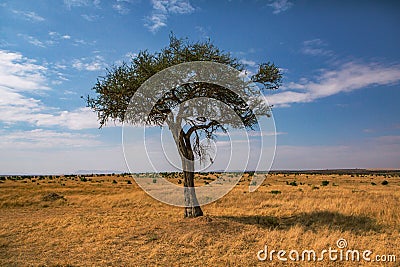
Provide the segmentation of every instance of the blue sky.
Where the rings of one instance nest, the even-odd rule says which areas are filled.
[[[0,173],[70,173],[79,170],[127,170],[121,148],[121,127],[111,125],[99,130],[95,115],[88,110],[80,96],[90,94],[97,77],[103,75],[107,67],[129,60],[130,56],[141,50],[156,51],[168,44],[168,35],[172,31],[179,37],[187,37],[192,41],[210,39],[218,46],[247,64],[249,70],[253,72],[257,63],[272,61],[281,68],[284,74],[283,86],[279,91],[268,93],[267,98],[275,107],[273,111],[277,130],[277,149],[273,169],[381,168],[400,168],[400,109],[398,103],[400,96],[400,31],[400,3],[396,1],[292,1],[286,0],[222,1],[100,0],[16,1],[0,1]]]

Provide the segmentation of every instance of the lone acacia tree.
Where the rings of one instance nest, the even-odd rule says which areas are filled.
[[[145,116],[131,111],[127,117],[127,108],[132,106],[131,99],[141,86],[153,75],[170,67],[183,63],[201,61],[207,61],[224,64],[240,72],[246,71],[245,65],[228,53],[222,51],[209,41],[192,43],[185,39],[179,39],[170,34],[170,44],[159,52],[151,53],[145,50],[132,57],[130,64],[124,63],[106,70],[106,76],[98,78],[94,88],[95,96],[87,96],[87,104],[98,116],[100,128],[110,120],[122,122],[139,122],[148,125],[168,126],[171,131],[181,159],[184,181],[185,217],[195,217],[204,215],[202,211],[196,196],[194,182],[194,160],[196,156],[202,160],[211,159],[207,157],[208,147],[200,142],[201,138],[213,139],[217,130],[226,131],[226,124],[233,127],[243,127],[252,128],[257,122],[256,115],[264,115],[269,116],[270,107],[256,104],[252,106],[258,106],[257,113],[237,94],[228,89],[216,84],[204,82],[183,82],[178,86],[170,88],[168,92],[162,95],[153,106],[150,113]],[[279,89],[282,77],[280,71],[273,63],[268,62],[259,64],[257,72],[250,77],[250,82],[257,84],[261,91]],[[230,117],[220,120],[211,119],[213,113],[224,114],[229,117],[224,110],[216,110],[208,105],[196,107],[184,103],[195,98],[215,99],[222,102],[229,108],[234,111],[241,121],[241,125],[237,125]],[[242,87],[242,92],[247,95],[252,93],[250,87]],[[179,108],[179,112],[175,116],[171,110]],[[135,106],[143,103],[134,103]]]

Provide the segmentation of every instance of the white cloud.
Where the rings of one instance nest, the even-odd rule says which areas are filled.
[[[207,29],[201,26],[196,26],[195,28],[201,38],[206,39],[210,39],[210,37]]]
[[[64,0],[64,3],[67,8],[70,9],[73,7],[81,7],[93,5],[95,7],[99,8],[100,6],[100,0],[92,0],[94,1],[88,0]]]
[[[26,11],[12,10],[13,13],[20,16],[24,19],[33,22],[41,22],[45,20],[45,19],[34,12],[28,11]]]
[[[317,55],[328,56],[332,56],[333,54],[333,52],[332,51],[325,48],[327,45],[325,42],[320,39],[316,38],[318,39],[307,40],[303,42],[303,48],[301,49],[302,53],[307,54],[305,55],[319,56]]]
[[[15,91],[29,91],[49,89],[49,88],[46,84],[46,80],[45,73],[48,69],[46,67],[36,64],[36,61],[22,56],[20,53],[11,52],[3,50],[0,50],[0,86],[4,87],[9,88]]]
[[[46,44],[38,39],[36,37],[24,34],[18,34],[18,36],[22,37],[24,39],[29,43],[35,46],[45,48],[46,46]]]
[[[36,61],[26,58],[19,53],[0,50],[0,122],[11,124],[22,122],[38,126],[59,126],[75,130],[98,127],[97,119],[96,115],[87,108],[82,108],[71,111],[63,111],[53,107],[49,107],[43,104],[41,100],[31,97],[26,96],[26,93],[37,93],[46,90],[50,90],[45,73],[49,71],[46,67],[39,65]]]
[[[37,149],[12,149],[6,148],[0,145],[0,162],[7,162],[7,164],[3,164],[1,170],[1,174],[69,174],[74,173],[79,170],[104,170],[127,171],[122,152],[119,146],[106,147],[102,145],[98,146],[90,146],[93,142],[91,137],[86,143],[82,140],[83,136],[73,136],[75,147],[65,147],[61,149],[53,149],[49,148]],[[78,146],[82,143],[82,147]]]
[[[247,65],[251,67],[255,67],[257,65],[255,61],[245,59],[241,59],[240,62],[241,63],[245,65]]]
[[[263,132],[252,130],[250,131],[235,131],[226,133],[220,132],[216,132],[215,134],[216,136],[227,137],[245,137],[243,138],[249,137],[253,137],[272,136],[285,135],[288,133],[286,132],[279,132],[271,131]]]
[[[146,21],[145,25],[150,31],[154,33],[158,31],[161,28],[166,26],[167,16],[164,14],[153,14],[150,16],[146,17]]]
[[[77,95],[77,93],[73,91],[69,90],[65,90],[64,93],[64,95]]]
[[[74,46],[85,45],[92,45],[96,43],[95,41],[91,42],[85,41],[87,40],[79,39],[75,39],[74,42],[73,46],[74,44]]]
[[[42,111],[43,107],[40,101],[36,99],[23,96],[22,94],[14,91],[14,90],[0,86],[0,121],[7,123],[14,123],[20,121],[26,121],[30,119],[30,115],[38,112]]]
[[[98,124],[96,114],[92,112],[89,108],[81,108],[71,111],[61,111],[56,108],[46,106],[38,99],[27,97],[22,93],[16,92],[7,88],[0,86],[0,122],[11,125],[20,122],[43,127],[62,127],[73,130],[78,130],[92,128],[97,128]]]
[[[386,145],[395,144],[400,145],[400,136],[395,136],[392,135],[388,136],[381,136],[374,138],[379,144],[388,144]]]
[[[81,17],[90,22],[92,22],[97,21],[100,17],[98,15],[94,15],[84,14],[80,16],[83,16]]]
[[[393,137],[380,137],[373,139],[360,141],[359,143],[334,145],[330,146],[277,146],[276,155],[272,169],[277,170],[294,169],[292,170],[309,169],[322,169],[369,168],[384,169],[388,168],[395,169],[400,169],[400,163],[398,159],[400,158],[400,140],[398,135]]]
[[[135,57],[139,54],[138,53],[132,52],[128,52],[125,54],[125,58],[126,57],[130,59]]]
[[[74,7],[87,6],[89,4],[89,0],[64,0],[64,4],[69,8]]]
[[[125,6],[126,5],[120,4],[115,4],[112,6],[114,10],[115,10],[119,13],[124,15],[129,13],[130,9]]]
[[[63,35],[57,32],[49,32],[49,35],[52,39],[57,40],[63,40],[61,39],[67,40],[71,39],[71,36],[66,34]]]
[[[343,92],[347,92],[371,86],[386,85],[397,83],[400,81],[400,65],[385,66],[379,63],[361,64],[354,62],[349,62],[344,64],[337,69],[333,70],[323,70],[320,75],[313,82],[306,79],[302,79],[297,83],[290,83],[285,86],[285,91],[267,96],[268,102],[271,104],[281,106],[286,106],[292,103],[298,103],[311,102],[317,99],[329,96]]]
[[[153,8],[151,15],[145,18],[145,25],[151,32],[155,33],[161,28],[166,26],[168,17],[172,14],[189,14],[195,11],[194,7],[188,1],[182,0],[152,0],[152,4]]]
[[[73,67],[79,70],[96,71],[104,69],[106,66],[106,64],[103,57],[98,55],[93,58],[87,58],[75,59],[72,64]]]
[[[96,140],[97,136],[89,134],[85,134],[65,132],[60,132],[52,130],[36,129],[35,130],[25,131],[18,131],[10,132],[0,131],[1,138],[0,142],[1,148],[18,149],[27,149],[50,148],[57,148],[90,147],[102,145],[100,141]]]
[[[268,6],[272,7],[274,9],[273,14],[278,14],[287,10],[292,7],[293,3],[288,0],[271,0]]]
[[[169,12],[173,14],[189,14],[193,12],[194,10],[194,9],[189,2],[185,1],[173,0],[171,1],[166,1],[169,3],[166,5],[168,12]],[[159,2],[161,2],[160,0]]]
[[[123,15],[129,14],[130,10],[128,7],[129,4],[132,4],[138,1],[136,0],[116,0],[116,3],[112,5],[112,8],[118,12],[119,13]]]
[[[35,125],[40,126],[59,126],[67,128],[73,130],[78,130],[92,128],[98,128],[99,125],[97,121],[97,117],[95,113],[89,108],[85,107],[86,108],[80,108],[73,111],[67,111],[53,112],[53,114],[40,113],[34,114],[33,119]]]
[[[36,37],[24,34],[19,34],[17,35],[25,39],[29,43],[38,47],[47,48],[45,47],[50,46],[55,45],[60,43],[60,41],[70,40],[72,38],[70,35],[66,34],[61,34],[57,32],[49,32],[49,39],[42,41],[37,38]]]

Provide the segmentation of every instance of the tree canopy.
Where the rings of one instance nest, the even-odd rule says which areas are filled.
[[[130,64],[124,62],[119,66],[114,66],[106,70],[106,75],[98,78],[93,90],[96,94],[94,97],[90,96],[87,97],[87,105],[93,109],[97,114],[99,119],[100,127],[105,126],[109,120],[124,122],[125,114],[131,98],[142,84],[152,76],[157,73],[172,66],[182,63],[197,61],[207,61],[219,63],[227,65],[243,73],[246,66],[230,54],[223,51],[217,47],[209,40],[207,41],[191,43],[186,39],[178,39],[171,33],[169,45],[159,52],[151,53],[148,50],[140,51],[136,56],[132,56]],[[279,69],[271,62],[259,64],[257,73],[251,76],[251,81],[257,83],[262,90],[278,89],[280,85],[282,77]],[[163,109],[166,106],[160,101],[158,110],[155,106],[153,121],[147,121],[151,123],[161,122],[167,111]],[[191,85],[181,86],[179,94],[174,95],[181,95],[180,102],[184,99],[188,99],[188,92],[193,92],[193,87],[200,88],[206,88],[199,85]],[[212,92],[217,95],[220,90],[210,90],[212,86],[208,83],[207,90],[198,91],[198,96],[202,95],[206,97]],[[171,95],[165,95],[166,99],[172,100]],[[230,100],[235,100],[225,94],[222,98],[226,97]]]

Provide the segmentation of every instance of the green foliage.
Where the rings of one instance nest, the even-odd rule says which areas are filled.
[[[321,186],[325,186],[329,185],[329,181],[326,180],[322,181],[322,182]]]
[[[249,177],[253,177],[255,172],[254,171],[251,171],[247,172],[247,173]]]
[[[380,184],[384,185],[388,185],[390,183],[386,180],[385,180]]]
[[[109,119],[116,121],[124,121],[125,112],[132,97],[141,85],[153,75],[167,68],[181,63],[197,61],[209,61],[227,65],[239,71],[245,71],[244,65],[237,59],[229,54],[221,50],[209,41],[192,43],[185,39],[178,39],[171,33],[169,45],[159,52],[151,53],[147,50],[141,51],[135,56],[131,58],[130,64],[124,62],[119,66],[115,66],[106,70],[106,75],[103,77],[99,77],[93,89],[96,94],[94,97],[88,96],[86,100],[88,106],[97,113],[101,128],[105,125]],[[251,80],[261,86],[263,90],[268,89],[277,89],[280,85],[282,77],[279,69],[273,64],[269,62],[260,64],[258,72],[251,77]],[[169,112],[163,105],[160,105],[154,113],[162,116]],[[214,86],[207,85],[211,92],[220,92],[221,88]],[[152,117],[153,122],[160,118]],[[194,88],[187,88],[191,90]]]

